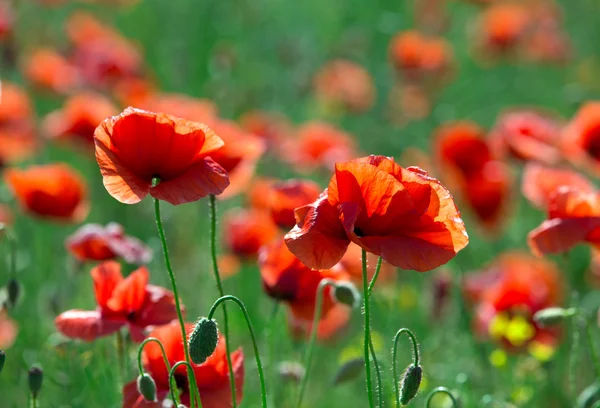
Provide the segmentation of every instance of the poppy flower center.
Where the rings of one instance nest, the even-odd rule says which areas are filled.
[[[357,227],[355,228],[354,228],[353,232],[356,236],[360,238],[364,236],[365,235],[361,229]]]

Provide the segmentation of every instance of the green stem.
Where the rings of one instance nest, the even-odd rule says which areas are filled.
[[[176,280],[172,268],[165,234],[162,222],[160,208],[160,201],[154,197],[155,217],[163,251],[164,258],[174,296],[175,303],[181,332],[185,358],[185,360],[191,367],[188,344],[186,340],[187,338],[184,319],[182,314],[179,295],[178,293]],[[190,390],[194,387],[197,391],[197,385],[193,379],[193,374],[188,369],[188,380]],[[190,404],[191,408],[195,408],[194,399],[194,393],[190,391]],[[198,407],[202,407],[201,401],[198,399]]]
[[[458,402],[448,388],[444,387],[437,387],[431,391],[428,397],[426,405],[426,408],[429,408],[433,396],[439,393],[444,393],[449,396],[452,401],[453,405],[454,408],[459,408],[459,406]]]
[[[238,305],[242,312],[246,321],[253,345],[257,366],[261,388],[262,404],[263,408],[267,408],[267,397],[264,373],[255,333],[247,309],[242,301],[238,298],[232,295],[227,295],[220,298],[214,303],[209,312],[208,319],[211,320],[217,308],[220,304],[224,307],[226,301],[232,301]]]
[[[305,352],[304,361],[305,374],[302,378],[299,391],[296,407],[300,408],[302,403],[304,393],[307,385],[312,358],[318,330],[318,326],[322,311],[323,296],[325,287],[335,285],[334,281],[330,279],[322,279],[319,284],[317,290],[314,313],[309,341]]]
[[[366,385],[369,403],[369,408],[374,408],[371,375],[369,342],[371,341],[370,332],[370,321],[369,298],[367,267],[367,253],[365,249],[362,249],[362,274],[364,298],[364,353],[365,363]]]
[[[380,368],[376,355],[372,339],[371,337],[369,344],[370,352],[374,362],[376,378],[377,383],[378,399],[378,406],[381,408],[383,407],[383,385]]]
[[[144,340],[138,349],[137,357],[137,361],[139,373],[141,376],[144,372],[142,362],[142,352],[147,343],[151,342],[155,342],[159,345],[167,370],[168,371],[172,370],[166,354],[163,344],[158,339],[153,337],[149,337]]]
[[[394,342],[392,352],[392,363],[393,377],[395,390],[396,406],[400,408],[400,396],[399,381],[397,371],[397,363],[396,361],[398,341],[400,337],[405,332],[409,337],[412,343],[413,349],[413,364],[418,367],[419,363],[419,356],[418,343],[416,338],[412,331],[406,328],[401,328],[396,334],[394,338]]]
[[[194,371],[192,365],[185,361],[179,361],[173,365],[169,372],[169,383],[172,401],[176,404],[179,404],[179,399],[175,392],[176,386],[173,385],[173,379],[177,368],[181,365],[186,365],[187,372],[188,374],[188,378],[192,378],[194,384],[196,384],[196,380]],[[190,405],[195,397],[201,406],[201,400],[199,392],[197,386],[191,387],[190,385],[189,389],[190,399]]]
[[[116,333],[116,341],[118,360],[119,372],[121,379],[121,383],[125,376],[125,344],[122,331],[119,329]]]
[[[17,240],[15,235],[10,228],[6,228],[5,231],[6,237],[9,243],[10,249],[10,261],[9,270],[11,278],[16,278],[17,262]]]
[[[586,327],[585,328],[586,338],[590,354],[591,355],[594,369],[596,378],[596,380],[600,380],[600,360],[593,338],[592,330],[590,322],[587,316],[583,316],[584,323]]]
[[[38,406],[38,400],[37,396],[32,396],[31,401],[31,407],[33,408],[37,408]]]
[[[210,244],[212,263],[214,275],[216,282],[219,297],[225,296],[220,276],[217,259],[216,246],[216,224],[217,220],[216,211],[216,197],[212,193],[209,197],[210,227]],[[230,346],[229,329],[227,309],[225,303],[222,308],[223,312],[223,331],[225,336],[226,354],[228,366],[232,401],[232,407],[237,408],[237,402],[234,375],[230,352],[231,348]]]
[[[370,297],[376,281],[381,269],[383,258],[379,256],[375,272],[373,276],[369,285],[368,291],[369,297]]]
[[[267,358],[268,364],[269,382],[271,385],[271,390],[277,390],[278,382],[278,377],[274,374],[276,374],[275,363],[275,329],[277,326],[277,316],[279,311],[280,305],[280,301],[274,301],[272,310],[269,322],[269,328],[267,334],[268,354]],[[271,406],[275,406],[276,398],[276,392],[272,392],[270,400],[271,402]]]

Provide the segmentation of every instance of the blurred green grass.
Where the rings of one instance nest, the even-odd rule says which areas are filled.
[[[503,63],[486,70],[469,57],[466,30],[479,8],[460,2],[450,2],[451,24],[447,37],[452,42],[459,67],[457,78],[440,93],[430,118],[401,127],[389,123],[386,114],[387,95],[393,83],[393,73],[387,61],[387,46],[394,33],[412,27],[409,2],[384,0],[369,2],[355,0],[305,1],[261,0],[226,2],[143,0],[131,8],[93,7],[74,3],[48,10],[32,2],[19,2],[19,39],[23,53],[41,45],[64,45],[63,21],[75,9],[85,8],[114,23],[126,36],[135,39],[143,50],[149,68],[163,90],[214,99],[224,117],[234,118],[252,108],[283,112],[297,123],[320,116],[309,91],[311,77],[328,59],[344,57],[364,65],[376,80],[377,106],[365,115],[329,118],[354,135],[363,152],[397,156],[409,145],[428,149],[431,130],[446,120],[469,118],[488,128],[502,109],[517,105],[532,105],[550,108],[565,116],[572,114],[582,100],[600,98],[600,26],[598,20],[600,6],[596,0],[563,1],[566,26],[573,42],[575,59],[562,67]],[[7,364],[0,378],[0,408],[27,406],[26,371],[31,364],[41,362],[46,374],[41,407],[120,407],[120,390],[115,384],[118,374],[113,338],[108,338],[89,344],[72,342],[57,345],[53,321],[56,314],[66,309],[95,307],[88,265],[78,272],[64,250],[64,240],[77,226],[64,226],[18,217],[16,228],[19,239],[19,278],[25,289],[24,299],[11,316],[21,325],[17,343],[9,350]],[[565,381],[566,344],[547,371],[526,371],[527,358],[511,357],[505,368],[482,370],[454,302],[441,322],[432,322],[429,314],[431,274],[400,273],[397,286],[375,296],[373,327],[385,341],[380,351],[389,403],[392,399],[390,352],[393,334],[400,327],[413,328],[421,343],[427,390],[440,385],[459,390],[464,407],[479,407],[486,393],[501,401],[513,398],[515,392],[530,390],[534,395],[524,407],[568,407],[573,399]],[[163,206],[168,239],[189,321],[207,312],[216,295],[209,262],[207,201],[176,207]],[[93,208],[87,222],[121,222],[129,233],[151,244],[156,256],[150,267],[153,283],[168,285],[149,200],[133,207],[119,204],[105,192],[94,160],[61,147],[51,147],[32,162],[67,161],[81,171],[89,182]],[[306,399],[309,407],[364,407],[366,396],[362,380],[334,388],[330,385],[342,356],[360,352],[361,316],[356,310],[346,335],[334,343],[318,346]],[[226,292],[239,296],[246,304],[261,339],[272,329],[272,344],[264,340],[260,346],[265,357],[275,353],[277,360],[301,360],[304,345],[289,339],[283,309],[272,322],[273,303],[262,293],[257,268],[248,263],[241,273],[225,281]],[[481,235],[467,213],[466,220],[472,243],[448,265],[454,273],[478,269],[506,249],[526,249],[526,234],[544,218],[519,198],[502,236],[493,243]],[[248,336],[240,316],[233,312],[232,344],[243,345],[246,355],[246,381],[243,407],[259,407],[259,389]],[[39,117],[60,105],[59,98],[40,96],[34,99]],[[289,405],[296,389],[280,385],[273,374],[268,385],[272,394],[282,394]],[[571,257],[571,267],[581,271],[587,266],[588,252],[582,248]],[[289,169],[270,162],[261,165],[261,174],[293,174]],[[592,380],[583,356],[577,384],[578,391]],[[403,367],[410,362],[409,346],[402,342],[399,365]],[[591,64],[594,82],[581,80],[586,64]],[[219,213],[240,204],[239,198],[219,205]],[[3,78],[20,81],[20,74],[2,69]],[[218,57],[222,52],[234,56],[228,65]],[[132,363],[126,380],[136,377]],[[421,395],[413,405],[425,404]]]

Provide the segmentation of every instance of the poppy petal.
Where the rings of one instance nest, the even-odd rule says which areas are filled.
[[[593,186],[589,180],[581,174],[569,169],[565,169],[556,167],[549,167],[534,163],[528,163],[525,168],[522,180],[522,193],[534,206],[544,209],[548,206],[551,194],[562,186],[569,186],[578,188],[584,191],[593,191]]]
[[[564,253],[578,244],[586,241],[586,237],[596,229],[600,227],[600,217],[584,217],[582,218],[557,218],[544,221],[540,226],[530,232],[528,236],[528,243],[533,253],[537,255]]]
[[[226,383],[221,387],[214,389],[200,389],[200,396],[203,408],[219,408],[231,406],[231,390],[229,384],[229,377],[227,377]],[[231,353],[231,358],[234,375],[234,380],[236,388],[236,399],[238,404],[240,404],[243,396],[244,378],[245,371],[244,366],[244,355],[242,350],[239,349]]]
[[[150,193],[153,197],[177,205],[195,201],[210,194],[217,195],[223,192],[229,184],[229,177],[224,169],[210,158],[206,158],[191,167],[183,174],[173,179],[161,182],[155,186],[151,188]]]
[[[86,341],[92,341],[100,337],[114,333],[125,324],[125,321],[109,320],[103,320],[100,311],[70,310],[59,315],[55,320],[55,325],[58,331],[67,337],[79,339]]]
[[[95,295],[97,303],[101,308],[105,308],[115,289],[123,280],[120,264],[114,261],[106,261],[97,266],[90,271],[94,284]]]
[[[135,325],[142,327],[163,325],[177,319],[177,310],[175,305],[175,301],[173,293],[161,287],[153,285],[149,285],[144,288],[146,292],[144,296],[145,300],[142,306],[136,314]],[[182,307],[182,312],[186,311]]]
[[[127,315],[129,314],[138,312],[142,307],[146,298],[146,289],[149,279],[149,271],[143,266],[132,273],[115,287],[111,297],[106,304],[108,308],[115,312],[121,312]]]

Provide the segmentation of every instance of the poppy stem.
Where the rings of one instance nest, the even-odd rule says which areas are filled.
[[[3,229],[9,245],[10,253],[9,273],[11,278],[16,278],[17,262],[17,241],[16,237],[11,228],[9,228],[4,224],[0,223],[0,231]]]
[[[172,401],[177,404],[181,403],[179,399],[175,392],[177,385],[173,386],[173,379],[177,369],[181,365],[186,365],[188,376],[192,378],[194,384],[196,384],[196,380],[195,375],[193,368],[191,364],[185,361],[179,361],[173,365],[169,372],[169,383]],[[195,397],[200,405],[201,401],[198,388],[197,386],[191,387],[190,385],[189,389],[190,397],[190,404]]]
[[[122,383],[125,376],[125,343],[122,332],[119,328],[116,333],[116,339],[117,357],[119,369],[120,381],[118,382]]]
[[[365,363],[366,385],[369,403],[370,408],[374,408],[373,401],[373,397],[370,362],[370,352],[369,345],[371,341],[370,330],[370,323],[369,294],[367,270],[367,253],[365,249],[362,249],[362,274],[364,298],[364,353]]]
[[[259,378],[261,387],[262,407],[267,408],[267,397],[264,372],[256,337],[247,309],[243,302],[238,298],[232,295],[226,295],[221,297],[214,303],[209,312],[208,319],[211,320],[217,308],[221,303],[224,308],[226,301],[231,301],[237,304],[243,313],[245,319],[248,327],[253,345]]]
[[[216,240],[216,226],[217,222],[216,209],[216,197],[212,193],[209,197],[210,227],[210,246],[213,270],[217,286],[219,296],[221,297],[225,296],[220,276],[217,259]],[[232,402],[232,407],[237,408],[237,404],[234,373],[231,360],[230,351],[231,351],[229,333],[229,325],[226,305],[223,303],[223,331],[225,336],[226,352],[227,361],[229,373]]]
[[[369,285],[368,292],[369,296],[369,298],[374,287],[376,281],[381,269],[383,258],[379,256],[375,272],[373,276]]]
[[[38,406],[38,400],[37,396],[32,396],[31,399],[31,408],[37,408]]]
[[[416,338],[412,331],[407,328],[401,328],[396,334],[394,338],[394,343],[392,351],[392,362],[393,378],[395,390],[396,406],[400,408],[400,398],[399,379],[397,373],[397,364],[396,360],[398,341],[402,333],[406,333],[409,337],[412,343],[413,349],[413,365],[418,367],[419,363],[419,354],[418,343]]]
[[[452,401],[452,402],[454,408],[459,408],[459,404],[458,402],[454,396],[447,387],[438,387],[434,389],[433,389],[428,396],[426,406],[426,408],[429,408],[433,397],[435,395],[440,393],[444,393],[449,396]]]
[[[585,336],[588,344],[589,352],[591,356],[593,364],[596,380],[600,380],[600,360],[593,337],[592,329],[592,325],[590,324],[590,320],[586,314],[582,314],[582,320],[585,326]]]
[[[186,339],[186,330],[180,303],[175,276],[172,269],[166,238],[162,222],[160,208],[160,201],[154,197],[155,215],[158,231],[162,246],[164,258],[174,296],[177,313],[182,335],[182,340],[184,349],[185,361],[191,366],[188,345]],[[188,380],[190,390],[193,388],[197,390],[197,386],[193,378],[193,369],[191,374],[188,369]],[[194,399],[195,401],[194,393],[190,391],[190,406],[194,408]],[[199,398],[197,402],[199,408],[203,407]]]
[[[322,311],[322,307],[325,287],[330,286],[335,286],[335,282],[330,279],[322,279],[317,288],[315,307],[309,341],[306,349],[303,363],[305,370],[304,376],[302,377],[296,407],[300,408],[301,406],[308,380],[308,376],[310,368],[318,330],[318,326]]]
[[[382,383],[380,367],[377,359],[372,339],[371,337],[369,344],[370,352],[374,362],[376,378],[377,383],[378,399],[378,406],[381,408],[383,407],[383,383]]]
[[[170,371],[171,367],[166,354],[163,344],[158,339],[153,337],[149,337],[144,340],[138,349],[137,357],[137,361],[139,373],[141,376],[144,372],[142,362],[142,353],[145,346],[150,342],[155,342],[159,345],[167,370]]]

